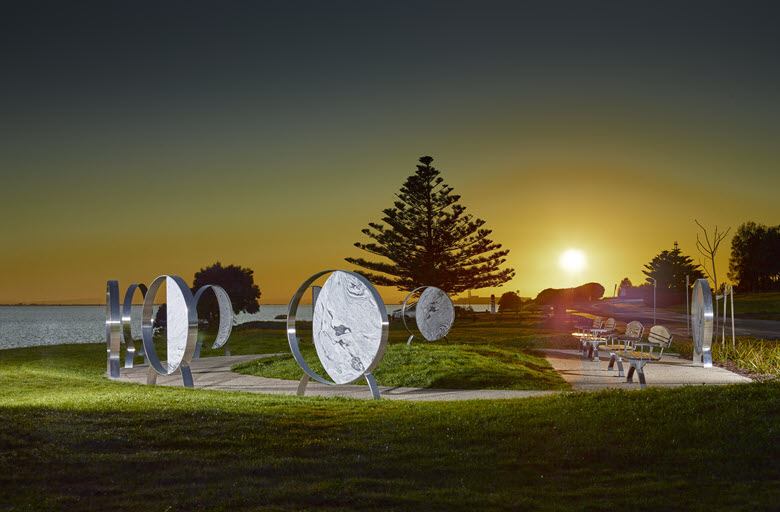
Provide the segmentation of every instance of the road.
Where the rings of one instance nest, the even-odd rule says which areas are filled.
[[[643,302],[629,301],[611,301],[596,301],[587,305],[581,305],[571,308],[575,311],[607,318],[612,317],[621,322],[628,322],[634,320],[640,321],[646,329],[653,325],[653,308],[645,306]],[[735,329],[737,336],[751,336],[773,340],[780,339],[780,321],[745,319],[735,318]],[[688,336],[686,325],[686,315],[666,310],[656,309],[655,316],[655,324],[665,325],[676,336]],[[731,323],[729,318],[727,322],[726,335],[730,336]],[[718,337],[722,332],[722,325],[718,326]]]

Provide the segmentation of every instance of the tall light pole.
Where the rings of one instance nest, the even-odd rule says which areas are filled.
[[[656,325],[656,290],[657,282],[655,278],[650,277],[653,281],[654,282],[653,287],[653,315],[654,313],[653,320],[653,325]]]

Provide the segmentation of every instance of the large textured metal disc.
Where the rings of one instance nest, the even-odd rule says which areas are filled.
[[[445,292],[438,288],[429,286],[422,292],[416,306],[415,313],[416,322],[420,332],[427,341],[435,341],[444,338],[452,327],[455,317],[455,312],[453,304]]]
[[[383,307],[379,308],[374,296],[364,282],[355,274],[335,270],[329,277],[320,291],[313,313],[313,341],[319,358],[325,370],[337,385],[353,382],[375,367],[383,352]]]
[[[694,283],[692,305],[692,322],[694,347],[697,354],[710,351],[713,332],[713,323],[714,317],[711,290],[707,279],[699,279]]]

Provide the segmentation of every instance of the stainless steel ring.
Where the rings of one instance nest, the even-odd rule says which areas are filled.
[[[106,292],[106,335],[107,357],[107,371],[111,379],[118,379],[120,376],[120,353],[121,331],[121,319],[119,303],[119,286],[117,280],[108,280]]]
[[[233,319],[233,310],[232,303],[228,294],[223,288],[217,285],[205,285],[200,288],[194,296],[194,306],[197,315],[197,305],[203,293],[207,290],[211,289],[215,295],[218,303],[220,319],[218,333],[214,343],[211,349],[216,349],[222,347],[227,341],[232,331]],[[196,357],[200,351],[196,350]]]
[[[132,314],[132,303],[136,290],[140,290],[143,299],[147,292],[147,287],[141,283],[134,283],[129,286],[126,292],[123,303],[122,312],[122,334],[126,347],[125,368],[133,368],[133,362],[136,352],[131,326]],[[142,343],[138,355],[145,355]]]
[[[305,281],[293,296],[288,307],[287,322],[287,336],[289,345],[295,359],[309,378],[324,384],[331,385],[351,384],[364,377],[369,383],[373,396],[378,397],[378,390],[371,374],[381,360],[386,349],[389,332],[389,324],[385,307],[381,296],[373,285],[361,275],[348,271],[327,270],[315,274]],[[306,362],[300,351],[298,338],[295,325],[297,312],[300,301],[307,289],[318,279],[324,275],[336,272],[343,272],[357,278],[367,289],[376,303],[381,320],[381,333],[378,347],[372,361],[359,376],[352,380],[338,383],[325,379],[312,370]]]
[[[184,280],[177,276],[162,275],[156,278],[151,284],[145,296],[142,315],[142,335],[144,347],[151,366],[159,375],[171,375],[179,368],[181,368],[185,386],[192,386],[189,365],[194,354],[198,333],[198,321],[194,305],[193,295]],[[168,325],[167,334],[167,344],[168,360],[164,366],[160,361],[154,345],[153,334],[153,306],[156,293],[164,281],[166,284],[168,295],[167,299],[169,324],[171,319],[177,320],[176,325]],[[181,301],[172,297],[171,292],[180,294]],[[172,307],[177,301],[184,311],[179,311],[176,307]]]
[[[698,362],[700,359],[704,367],[712,367],[712,357],[711,348],[713,333],[714,315],[711,290],[709,283],[706,279],[698,279],[694,284],[693,292],[692,309],[691,307],[694,348],[694,359]]]
[[[406,322],[406,308],[408,300],[412,297],[414,293],[420,290],[423,290],[429,286],[422,286],[417,288],[416,288],[409,293],[405,299],[402,305],[402,309],[401,313],[404,326],[410,336],[407,341],[407,345],[409,345],[414,337],[414,333],[412,333]],[[415,321],[416,319],[416,310],[415,312]]]

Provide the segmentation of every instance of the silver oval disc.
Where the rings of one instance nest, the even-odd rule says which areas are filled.
[[[417,326],[424,338],[429,341],[435,341],[444,338],[450,330],[454,322],[455,316],[455,311],[452,302],[444,291],[433,286],[429,286],[422,292],[416,306],[415,315]]]
[[[711,289],[706,279],[699,279],[694,283],[692,305],[692,322],[694,347],[697,354],[701,354],[710,350],[712,341],[714,316]]]
[[[342,384],[353,382],[362,377],[377,365],[383,350],[383,315],[371,291],[356,274],[336,270],[328,278],[319,293],[313,313],[313,341],[319,358],[325,370],[335,383]]]

